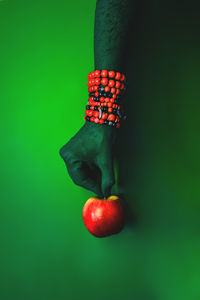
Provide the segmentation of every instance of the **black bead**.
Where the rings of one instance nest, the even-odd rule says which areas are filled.
[[[122,118],[122,114],[121,110],[118,110],[118,114],[119,118]]]
[[[103,97],[107,97],[107,93],[105,92],[103,92],[102,95]]]
[[[98,106],[94,106],[94,111],[98,111]]]
[[[102,85],[99,90],[102,92],[104,92],[104,87]]]
[[[117,111],[117,109],[115,108],[113,108],[113,113],[116,113]]]
[[[90,105],[87,105],[86,108],[87,109],[89,110],[90,109]]]
[[[113,94],[111,93],[110,92],[108,97],[111,98],[112,98]]]
[[[99,97],[103,96],[102,95],[102,92],[99,92]]]
[[[116,124],[118,123],[114,122],[113,122],[112,126],[115,127],[116,127]]]
[[[111,121],[109,121],[108,125],[111,126],[113,125],[113,122]]]
[[[90,96],[95,96],[95,92],[90,92]]]
[[[104,112],[108,112],[108,107],[103,107],[102,110]]]
[[[104,120],[104,124],[107,125],[108,125],[109,122],[106,120]]]
[[[86,120],[89,121],[90,121],[90,117],[88,116],[86,116]]]

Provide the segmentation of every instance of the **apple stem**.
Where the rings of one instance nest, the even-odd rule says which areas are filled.
[[[104,197],[104,200],[106,200],[106,197]]]

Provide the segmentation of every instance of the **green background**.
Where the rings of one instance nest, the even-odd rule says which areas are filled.
[[[199,10],[194,4],[189,7],[186,1],[181,1],[181,6],[170,1],[161,4],[157,1],[137,7],[134,24],[131,33],[128,77],[127,104],[128,120],[124,127],[121,146],[122,153],[120,175],[124,182],[127,205],[129,209],[127,226],[120,234],[102,239],[95,238],[86,231],[82,219],[82,208],[85,202],[92,194],[72,182],[58,151],[79,129],[84,124],[83,117],[88,95],[87,88],[87,75],[94,67],[93,38],[95,0],[80,1],[45,1],[6,0],[0,2],[0,101],[1,107],[0,128],[1,152],[0,203],[0,300],[27,300],[98,299],[193,300],[200,300],[200,251],[199,184],[200,180],[199,101]]]

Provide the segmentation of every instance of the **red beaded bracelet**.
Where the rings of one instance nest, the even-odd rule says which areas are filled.
[[[112,71],[104,70],[95,70],[97,71],[93,71],[89,73],[87,79],[88,77],[88,80],[95,78],[101,77],[105,77],[112,78],[123,81],[125,80],[125,75],[120,73],[121,72],[117,72],[110,70]]]
[[[95,86],[92,86],[88,88],[88,92],[91,92],[98,91],[99,87],[98,85],[93,85]],[[118,88],[111,88],[110,91],[112,94],[119,94],[120,93],[120,89]],[[107,85],[105,88],[108,87]],[[122,90],[125,88],[121,89]]]
[[[118,128],[120,127],[120,120],[126,117],[122,115],[121,108],[122,108],[119,102],[119,98],[125,90],[126,86],[126,79],[125,75],[119,72],[104,70],[95,70],[97,71],[90,72],[88,76],[88,91],[90,95],[86,108],[84,120],[87,121],[112,126]]]

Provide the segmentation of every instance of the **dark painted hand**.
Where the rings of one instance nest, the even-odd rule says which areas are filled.
[[[95,193],[99,196],[103,196],[107,197],[110,193],[112,187],[115,182],[113,163],[113,157],[114,147],[117,136],[117,129],[107,126],[93,123],[85,122],[81,129],[69,140],[67,144],[62,147],[60,151],[61,156],[65,162],[69,174],[74,183],[87,189]]]

